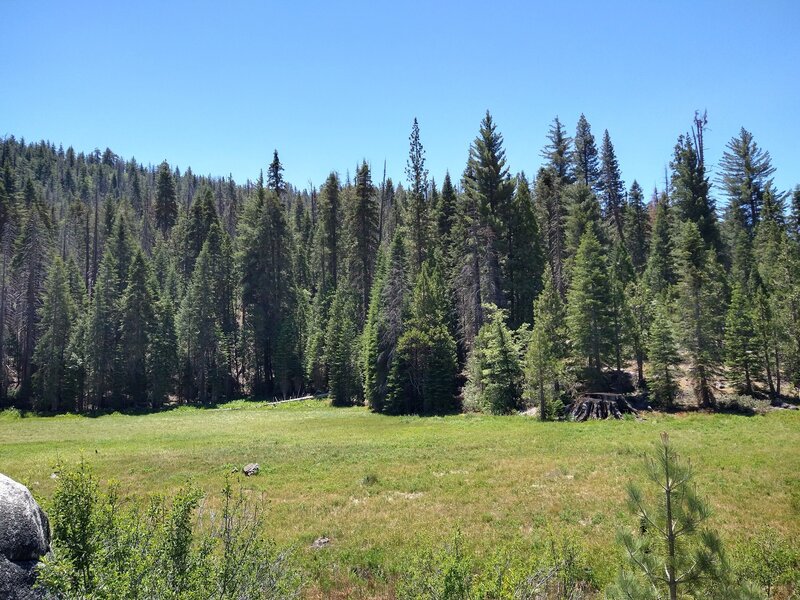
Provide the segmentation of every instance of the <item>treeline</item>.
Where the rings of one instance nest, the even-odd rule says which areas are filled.
[[[240,186],[230,178],[201,177],[162,165],[146,167],[108,151],[86,154],[8,137],[0,149],[1,294],[0,299],[0,394],[4,403],[45,412],[156,409],[172,401],[212,403],[243,395],[271,398],[326,390],[336,405],[363,402],[385,414],[436,414],[468,407],[503,413],[536,402],[544,418],[558,414],[560,403],[577,390],[600,391],[617,387],[622,371],[631,365],[638,386],[664,407],[678,394],[678,379],[686,368],[700,406],[715,406],[715,379],[723,373],[741,393],[781,396],[800,379],[800,187],[790,194],[775,189],[770,157],[744,128],[728,143],[714,184],[725,206],[718,212],[703,152],[705,117],[696,115],[689,132],[677,138],[666,187],[647,198],[637,181],[625,186],[608,131],[598,145],[583,114],[572,138],[556,117],[542,152],[544,164],[533,179],[509,171],[499,129],[487,111],[460,179],[446,173],[440,185],[428,174],[418,123],[413,121],[404,186],[383,175],[379,182],[365,161],[343,179],[334,171],[320,188],[300,191],[285,182],[277,150],[264,176]]]

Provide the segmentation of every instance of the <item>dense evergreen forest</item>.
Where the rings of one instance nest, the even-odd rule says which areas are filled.
[[[678,136],[663,189],[647,192],[635,181],[624,183],[608,130],[598,143],[582,114],[573,137],[556,117],[541,150],[545,165],[532,178],[508,170],[501,132],[487,111],[460,176],[430,177],[418,122],[412,124],[404,183],[394,181],[362,162],[343,178],[333,171],[320,189],[299,190],[284,180],[278,153],[254,183],[183,173],[166,163],[148,167],[105,150],[88,153],[7,137],[0,148],[0,279],[0,404],[45,412],[159,409],[173,403],[214,403],[235,397],[274,398],[326,391],[337,406],[363,402],[386,414],[436,414],[468,408],[503,413],[535,405],[543,418],[553,418],[576,392],[618,390],[625,371],[652,404],[669,408],[680,394],[682,377],[690,382],[698,406],[714,408],[721,377],[740,393],[780,399],[800,385],[800,187],[789,193],[775,189],[770,156],[744,127],[730,140],[712,182],[704,156],[705,115],[696,115],[687,132]]]

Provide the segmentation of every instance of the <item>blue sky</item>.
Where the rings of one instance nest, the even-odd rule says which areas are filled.
[[[166,160],[183,168],[190,164],[196,173],[254,178],[278,148],[288,180],[298,186],[322,183],[329,170],[351,171],[363,157],[372,163],[376,180],[386,159],[389,175],[402,181],[412,119],[418,117],[431,175],[441,182],[446,168],[459,175],[487,107],[504,135],[511,171],[536,172],[549,123],[558,114],[571,133],[581,112],[585,113],[598,140],[608,128],[627,184],[636,177],[647,191],[660,184],[678,133],[688,130],[695,109],[708,109],[707,161],[716,164],[728,140],[744,125],[772,155],[778,187],[787,190],[800,182],[800,2],[793,1],[470,2],[154,2],[37,2],[0,0],[4,50],[0,56],[0,135],[50,140],[84,150],[107,147],[147,164]]]

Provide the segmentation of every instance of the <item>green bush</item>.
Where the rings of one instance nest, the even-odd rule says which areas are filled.
[[[485,564],[479,564],[475,557],[465,553],[462,536],[458,531],[450,544],[438,551],[423,550],[411,563],[397,586],[397,599],[402,600],[580,600],[596,597],[596,587],[581,548],[571,539],[549,539],[533,557],[526,553],[506,551],[498,554]]]
[[[202,496],[197,490],[184,489],[169,501],[161,497],[153,498],[145,510],[121,504],[114,486],[103,492],[84,462],[75,467],[61,468],[57,488],[47,508],[53,531],[52,554],[46,558],[40,570],[38,584],[49,597],[67,600],[156,599],[188,600],[223,599],[249,600],[262,599],[289,599],[299,597],[300,581],[287,553],[278,551],[262,534],[264,524],[260,506],[247,503],[241,491],[235,494],[228,480],[222,492],[220,509],[215,512],[198,510]]]
[[[796,540],[787,539],[774,530],[764,530],[749,538],[746,542],[735,547],[731,554],[735,575],[739,580],[750,582],[756,585],[770,598],[796,598],[800,590],[800,547]]]

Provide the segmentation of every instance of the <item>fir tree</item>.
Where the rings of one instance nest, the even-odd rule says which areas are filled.
[[[599,187],[603,205],[604,217],[610,224],[619,241],[625,241],[623,216],[625,211],[626,204],[624,183],[622,180],[618,163],[608,130],[604,130],[601,154],[601,163]]]
[[[166,297],[162,297],[153,305],[154,321],[149,340],[149,345],[147,357],[147,377],[150,383],[150,404],[152,409],[157,409],[163,406],[174,389],[178,361],[176,352],[177,346],[174,312],[170,299]]]
[[[587,186],[577,183],[566,188],[564,194],[569,210],[566,222],[566,254],[569,261],[573,260],[583,237],[587,231],[591,231],[594,236],[603,245],[606,239],[601,224],[601,211],[599,203],[596,197]]]
[[[326,335],[325,360],[327,365],[329,396],[333,406],[347,406],[353,404],[361,395],[358,366],[357,341],[357,333],[355,321],[355,302],[351,292],[344,286],[340,286],[336,291],[331,308]]]
[[[741,285],[736,285],[733,289],[726,319],[725,332],[725,363],[729,370],[730,376],[736,387],[745,394],[753,394],[752,380],[756,373],[757,355],[754,347],[755,335],[753,324],[753,313],[748,294],[743,290]]]
[[[428,185],[427,177],[429,172],[425,168],[425,152],[420,140],[419,125],[415,117],[409,139],[410,148],[406,169],[406,174],[409,186],[405,209],[405,225],[408,229],[409,255],[411,269],[412,273],[417,273],[421,266],[425,256],[429,235],[428,205],[426,196]]]
[[[86,334],[86,378],[88,395],[94,409],[99,410],[106,408],[107,402],[115,400],[118,379],[118,347],[119,313],[118,307],[119,289],[116,260],[113,253],[107,253],[101,262],[89,312]]]
[[[564,341],[565,337],[563,308],[561,300],[549,271],[545,271],[543,290],[534,304],[534,324],[526,355],[525,372],[529,396],[539,404],[539,413],[541,420],[547,420],[554,417],[558,403],[559,384],[558,380],[565,354]]]
[[[122,362],[121,373],[123,378],[122,393],[137,406],[143,406],[148,400],[148,375],[147,362],[150,349],[150,340],[155,322],[153,292],[151,288],[151,279],[147,264],[140,249],[133,257],[127,276],[128,284],[121,298],[120,315],[120,345],[119,354]]]
[[[464,178],[465,194],[477,205],[480,226],[484,227],[484,242],[486,250],[486,269],[489,282],[488,294],[483,300],[505,307],[503,274],[501,267],[501,257],[506,257],[511,244],[510,235],[511,205],[514,192],[514,182],[510,177],[503,147],[503,137],[499,132],[488,110],[481,124],[479,134],[471,145],[467,169]]]
[[[284,169],[279,159],[277,149],[275,149],[273,155],[273,159],[269,166],[268,171],[267,187],[275,193],[280,198],[282,194],[286,191],[286,186],[282,174]]]
[[[628,196],[628,201],[624,209],[623,218],[624,223],[623,228],[626,247],[635,271],[639,276],[643,273],[647,263],[648,251],[651,230],[649,216],[643,200],[643,190],[635,179],[631,186]]]
[[[220,224],[215,206],[214,193],[210,187],[204,186],[194,198],[182,237],[186,238],[181,245],[186,244],[182,250],[182,275],[188,280],[193,270],[196,259],[202,248],[209,231],[213,224]]]
[[[449,309],[445,284],[440,272],[429,260],[423,264],[415,286],[411,303],[408,327],[397,342],[396,352],[388,380],[388,393],[384,411],[391,414],[441,414],[455,409],[455,389],[457,366],[455,342],[445,325]]]
[[[280,331],[302,331],[305,324],[293,322],[298,314],[295,309],[298,293],[294,276],[291,246],[291,235],[286,219],[285,210],[274,193],[258,188],[245,205],[238,232],[236,261],[239,267],[243,316],[243,327],[247,332],[246,370],[252,393],[257,396],[269,396],[275,393],[276,374],[274,360]],[[284,356],[283,365],[293,364],[294,359]],[[285,380],[288,374],[284,372],[276,375]],[[302,336],[298,335],[297,344],[302,344]],[[326,324],[322,322],[320,331],[324,331]]]
[[[509,309],[509,326],[514,330],[524,323],[531,323],[532,317],[531,307],[541,288],[541,280],[543,269],[543,254],[540,242],[539,228],[525,173],[518,175],[516,190],[511,202],[508,229],[509,230],[507,256],[505,264],[505,294],[508,299]]]
[[[566,293],[566,270],[564,264],[566,257],[566,233],[565,226],[567,217],[565,207],[561,196],[559,179],[555,170],[551,169],[540,169],[536,179],[535,194],[535,203],[542,218],[542,227],[549,266],[556,289],[563,299]]]
[[[378,373],[381,325],[381,321],[384,315],[381,302],[386,281],[387,267],[387,255],[382,247],[378,254],[372,288],[370,292],[370,302],[362,337],[361,359],[362,363],[361,368],[365,401],[372,410],[379,412],[383,409],[386,391],[386,381],[387,373]]]
[[[633,269],[627,252],[621,242],[617,242],[612,249],[610,266],[610,298],[609,313],[615,364],[617,371],[622,371],[625,350],[629,345],[632,326],[631,321],[632,317],[627,296],[627,287],[634,279]]]
[[[694,222],[683,223],[677,250],[679,279],[677,284],[678,296],[678,310],[682,327],[682,342],[688,353],[691,366],[691,375],[698,403],[703,407],[712,407],[716,404],[710,381],[718,365],[721,345],[722,322],[725,307],[721,287],[722,277],[714,249],[707,247],[698,227]]]
[[[178,211],[177,206],[177,197],[174,180],[168,163],[165,161],[159,166],[156,178],[155,216],[156,226],[161,230],[162,234],[166,235],[175,223],[177,218]]]
[[[446,172],[438,202],[436,206],[436,214],[437,240],[440,246],[443,255],[447,256],[450,252],[450,245],[452,244],[451,235],[456,216],[456,209],[457,203],[456,192],[453,186],[449,172]]]
[[[775,170],[771,163],[770,153],[759,148],[750,132],[741,127],[740,134],[729,141],[720,163],[722,187],[728,199],[729,208],[739,223],[752,235],[759,221],[765,193],[772,185],[771,177]]]
[[[65,402],[68,398],[65,391],[67,359],[67,349],[71,336],[76,310],[69,287],[66,267],[60,257],[56,256],[49,270],[44,290],[42,307],[39,312],[39,323],[40,333],[33,361],[39,367],[34,376],[34,386],[36,390],[38,408],[52,412],[74,409],[74,405],[70,405]]]
[[[359,329],[363,328],[369,304],[369,299],[378,244],[378,208],[368,164],[364,160],[358,171],[356,178],[355,192],[347,214],[347,226],[350,242],[349,271],[351,286],[355,291],[358,304],[358,323]]]
[[[547,137],[549,143],[542,149],[541,156],[546,160],[546,166],[553,171],[561,183],[566,185],[574,182],[573,171],[573,166],[571,162],[570,147],[572,143],[572,139],[567,134],[565,129],[556,115],[549,129]]]
[[[656,203],[655,218],[650,244],[650,249],[644,279],[649,292],[654,296],[663,295],[677,280],[673,256],[672,227],[671,213],[666,196],[662,196]]]
[[[196,398],[200,403],[216,403],[230,396],[229,362],[231,349],[230,333],[233,326],[232,303],[229,295],[232,287],[231,273],[228,267],[233,261],[230,243],[218,224],[213,224],[199,257],[176,320],[179,353],[183,366],[183,397],[190,399]]]
[[[611,347],[610,341],[613,335],[609,308],[611,303],[611,290],[608,273],[608,265],[599,242],[593,232],[587,231],[583,236],[576,255],[568,295],[566,319],[575,358],[588,360],[588,366],[599,373]]]
[[[599,163],[599,159],[594,136],[591,132],[591,127],[583,114],[581,114],[576,129],[574,140],[574,150],[572,155],[573,171],[575,181],[588,187],[591,191],[596,193],[600,191],[600,183],[601,173]]]
[[[16,397],[25,404],[31,399],[32,381],[34,370],[33,356],[37,342],[37,327],[40,296],[47,271],[47,263],[51,255],[51,224],[45,208],[37,193],[29,202],[14,248],[14,254],[11,267],[18,299],[16,305],[19,357],[19,387]]]
[[[339,194],[339,183],[338,176],[332,172],[327,179],[320,198],[318,234],[319,232],[320,278],[319,290],[334,291],[338,284],[339,252],[339,234],[342,217]]]
[[[467,365],[468,381],[465,395],[476,399],[481,408],[494,414],[506,414],[520,409],[524,388],[524,374],[520,348],[518,342],[505,323],[506,316],[504,311],[488,305],[489,318],[479,332]]]
[[[655,405],[662,407],[672,407],[678,389],[676,373],[676,369],[680,361],[671,315],[672,305],[666,297],[662,297],[655,305],[653,318],[648,337],[649,374],[648,379],[648,386],[652,394]]]
[[[671,196],[678,220],[695,223],[706,246],[715,249],[718,253],[721,248],[721,242],[714,202],[710,196],[710,185],[702,159],[702,147],[698,147],[689,135],[681,135],[678,139],[671,164],[672,172],[671,180],[672,190]]]

